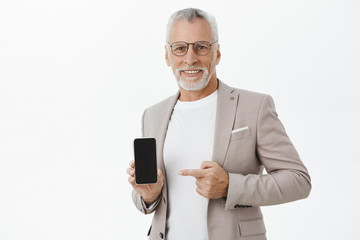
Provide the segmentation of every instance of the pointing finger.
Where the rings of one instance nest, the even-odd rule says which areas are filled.
[[[201,178],[205,176],[205,174],[204,170],[196,169],[185,169],[180,171],[179,170],[179,175],[186,176],[192,176],[196,178]]]

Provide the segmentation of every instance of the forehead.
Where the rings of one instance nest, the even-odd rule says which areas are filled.
[[[210,25],[204,20],[200,18],[197,18],[191,21],[183,20],[179,20],[173,23],[169,35],[169,39],[170,43],[178,41],[192,42],[201,41],[210,41],[210,42],[214,41],[212,34],[212,31]]]

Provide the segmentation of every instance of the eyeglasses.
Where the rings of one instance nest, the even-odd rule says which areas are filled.
[[[183,41],[179,41],[171,44],[170,46],[172,53],[176,56],[185,56],[189,48],[189,45],[193,45],[193,48],[196,54],[200,56],[204,56],[208,54],[209,54],[212,45],[213,45],[218,42],[216,41],[212,43],[211,43],[207,41],[198,41],[194,43],[188,43]]]

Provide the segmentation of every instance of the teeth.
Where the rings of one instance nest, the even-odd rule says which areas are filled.
[[[200,70],[186,71],[187,70],[183,71],[186,73],[193,74],[200,72]]]

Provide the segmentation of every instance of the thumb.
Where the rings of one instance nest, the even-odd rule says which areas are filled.
[[[163,174],[161,170],[162,169],[158,169],[157,174],[159,178],[163,178]]]
[[[216,166],[217,164],[218,166],[218,163],[213,161],[204,161],[201,163],[201,167],[199,168],[204,169],[211,168]]]

